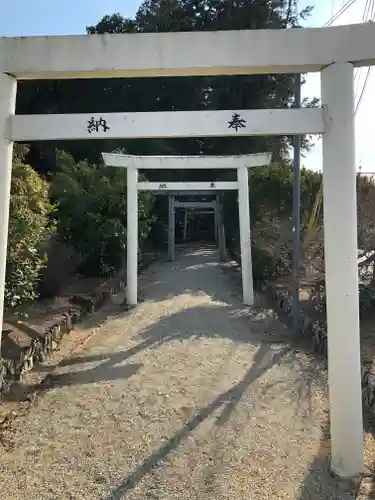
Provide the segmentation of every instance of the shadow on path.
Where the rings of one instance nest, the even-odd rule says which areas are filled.
[[[143,292],[148,301],[160,301],[183,294],[206,294],[213,300],[164,316],[137,333],[140,342],[128,349],[113,353],[100,353],[63,360],[58,367],[71,367],[82,364],[100,362],[97,366],[67,373],[51,374],[40,387],[41,391],[55,388],[131,377],[143,366],[136,362],[117,366],[148,349],[154,349],[167,343],[197,338],[225,338],[237,343],[249,343],[255,351],[250,365],[240,380],[228,390],[220,394],[210,403],[197,409],[193,417],[139,464],[134,471],[124,477],[109,495],[101,500],[120,500],[138,485],[140,481],[165,459],[170,453],[178,448],[187,437],[209,417],[218,412],[215,422],[217,426],[226,425],[235,408],[251,385],[275,365],[283,363],[292,365],[295,371],[299,370],[299,377],[293,377],[285,384],[293,384],[293,389],[303,402],[311,399],[310,388],[306,380],[315,379],[319,370],[318,362],[301,363],[287,328],[282,325],[273,314],[267,316],[263,306],[247,308],[238,300],[239,290],[229,282],[233,269],[233,279],[238,280],[237,267],[223,265],[223,273],[218,272],[218,263],[214,261],[212,249],[208,249],[202,261],[202,252],[200,248],[190,259],[175,263],[171,263],[163,269],[151,267],[145,278],[155,281],[149,285],[146,281],[143,287]],[[319,470],[324,470],[324,460],[317,465],[313,464],[301,489],[300,500],[318,499],[331,500],[346,497],[336,496],[334,480],[330,481],[331,495],[315,497],[310,494],[319,478]],[[262,386],[264,391],[271,390],[277,397],[279,393],[276,386]],[[126,318],[124,314],[124,328],[126,328]],[[173,294],[168,295],[168,290],[173,290]]]
[[[133,473],[124,478],[116,488],[107,496],[101,500],[121,500],[130,491],[137,486],[144,476],[149,473],[186,439],[190,433],[196,429],[203,421],[209,417],[217,410],[222,407],[221,412],[216,421],[216,425],[222,425],[227,421],[234,408],[250,385],[261,376],[290,351],[285,347],[278,352],[264,364],[264,356],[269,353],[267,346],[261,344],[254,358],[254,362],[240,382],[236,384],[229,390],[219,395],[213,402],[206,406],[197,410],[196,415],[187,422],[185,426],[168,439],[169,440],[160,447],[140,464]]]
[[[185,294],[206,294],[218,301],[227,301],[229,295],[240,299],[241,293],[241,275],[238,263],[232,261],[220,262],[216,249],[209,247],[192,249],[183,249],[173,262],[167,261],[163,263],[163,274],[158,273],[158,263],[150,266],[149,273],[141,277],[140,295],[142,300],[161,301],[173,298],[178,295]],[[231,277],[231,282],[226,282],[231,285],[235,284],[235,290],[229,292],[223,279]],[[206,279],[202,280],[202,274]]]
[[[323,430],[318,454],[310,465],[296,498],[299,500],[356,500],[359,489],[359,485],[350,480],[342,480],[331,473],[330,465],[330,441],[329,428],[328,424]],[[366,498],[373,499],[373,495]]]
[[[271,343],[262,342],[261,337],[256,335],[255,331],[260,334],[265,331],[265,321],[253,319],[249,326],[247,316],[240,315],[237,309],[226,305],[214,305],[194,307],[163,318],[139,334],[146,339],[130,350],[135,353],[145,348],[150,348],[165,342],[205,336],[210,337],[221,336],[237,341],[248,342],[259,345],[250,366],[241,380],[206,406],[197,409],[195,416],[188,421],[185,426],[168,439],[164,444],[148,457],[107,496],[102,500],[119,500],[139,484],[138,483],[158,465],[187,438],[189,434],[216,411],[221,410],[216,420],[216,425],[223,425],[229,420],[234,409],[252,383],[259,378],[275,365],[281,362],[298,364],[294,349],[284,344],[276,346]],[[306,376],[316,372],[316,367],[300,365],[301,383],[305,383],[306,370],[310,371]],[[243,326],[245,320],[248,334],[243,335]],[[201,325],[201,329],[197,330],[197,325]],[[297,396],[303,392],[297,390]],[[223,314],[227,319],[223,321]]]

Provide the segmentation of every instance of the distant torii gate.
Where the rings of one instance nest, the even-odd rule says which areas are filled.
[[[220,260],[225,260],[225,235],[223,215],[223,208],[218,194],[216,194],[215,199],[203,201],[186,201],[176,200],[177,195],[169,194],[169,227],[168,252],[170,260],[174,260],[174,226],[175,212],[177,208],[185,209],[184,216],[183,240],[186,244],[188,232],[188,215],[205,215],[209,214],[214,216],[214,228],[215,240],[219,249],[220,255]],[[202,192],[194,193],[194,192],[190,195],[209,196],[213,194],[209,192]]]
[[[138,191],[189,192],[197,192],[202,191],[215,193],[224,190],[238,190],[239,214],[243,300],[246,305],[253,305],[254,299],[251,248],[248,171],[249,167],[269,165],[272,157],[271,153],[262,153],[249,155],[227,156],[137,156],[112,153],[102,153],[105,166],[127,168],[127,304],[132,305],[137,305],[137,287],[138,217]],[[138,182],[138,171],[142,169],[146,170],[155,169],[181,169],[185,170],[194,169],[214,170],[219,169],[237,169],[237,181],[216,182]]]
[[[195,214],[210,214],[214,216],[214,223],[215,241],[219,247],[220,255],[220,259],[224,261],[225,253],[225,236],[223,224],[223,220],[222,207],[217,194],[215,195],[215,199],[207,200],[182,201],[175,199],[179,196],[190,196],[188,197],[198,196],[202,197],[213,196],[213,191],[184,191],[183,193],[169,190],[166,194],[165,188],[161,190],[151,191],[154,195],[168,195],[168,259],[173,262],[175,255],[175,229],[176,209],[185,209],[184,219],[183,240],[186,243],[187,237],[187,220],[188,210]]]

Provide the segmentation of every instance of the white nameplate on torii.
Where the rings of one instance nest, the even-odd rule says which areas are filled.
[[[234,181],[228,181],[226,182],[169,182],[165,183],[151,182],[138,182],[137,187],[138,191],[198,191],[205,190],[203,191],[234,190],[238,190],[238,182]]]
[[[8,118],[7,130],[8,139],[16,141],[63,140],[142,138],[213,137],[236,136],[269,135],[322,134],[325,130],[325,116],[322,108],[302,108],[300,109],[279,109],[199,111],[120,113],[69,114],[18,115]]]

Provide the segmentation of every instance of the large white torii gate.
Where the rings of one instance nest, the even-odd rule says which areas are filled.
[[[363,444],[357,256],[356,180],[354,136],[353,87],[353,67],[375,65],[375,24],[367,23],[326,28],[164,33],[42,37],[0,38],[0,325],[2,321],[13,141],[140,137],[200,137],[216,135],[323,134],[324,219],[328,341],[328,375],[330,394],[331,466],[340,475],[349,477],[364,470]],[[322,109],[243,110],[230,112],[241,117],[241,128],[228,130],[228,111],[169,113],[135,113],[99,114],[15,116],[16,83],[18,79],[31,79],[188,76],[287,73],[321,72]]]
[[[262,153],[246,155],[228,156],[135,156],[113,153],[101,153],[105,164],[109,167],[121,167],[127,169],[127,304],[132,305],[137,305],[137,278],[138,228],[138,191],[160,191],[171,192],[202,191],[214,193],[218,191],[229,190],[238,190],[240,238],[243,300],[246,305],[254,305],[254,299],[251,248],[249,201],[248,168],[252,167],[269,165],[272,157],[271,153]],[[237,181],[216,182],[138,182],[138,173],[139,169],[172,169],[176,170],[201,169],[207,170],[224,169],[237,169]]]

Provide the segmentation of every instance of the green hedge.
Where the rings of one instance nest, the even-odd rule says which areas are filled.
[[[291,165],[286,162],[263,167],[254,168],[249,171],[249,185],[251,224],[253,228],[256,222],[273,214],[288,218],[292,218],[293,196],[293,170]],[[256,247],[253,241],[252,251],[254,283],[262,284],[273,278],[286,272],[285,266],[278,257]],[[314,204],[315,199],[320,187],[321,179],[321,174],[301,168],[301,230],[303,234]],[[237,251],[239,250],[238,197],[232,193],[223,195],[224,207],[224,214],[228,246]]]
[[[16,155],[16,162],[13,166],[8,237],[5,300],[5,308],[12,308],[22,303],[36,298],[40,272],[46,260],[46,256],[40,254],[39,249],[46,237],[52,230],[49,224],[49,215],[52,208],[48,195],[49,189],[48,185],[29,165],[25,165],[20,162],[20,158]]]
[[[126,249],[126,195],[127,189],[125,169],[119,169],[89,164],[85,161],[77,163],[66,153],[59,153],[58,160],[59,171],[52,176],[51,183],[51,196],[56,204],[56,212],[58,232],[61,239],[71,245],[83,257],[83,263],[79,271],[88,276],[109,275],[119,269],[124,261]],[[148,234],[154,218],[150,214],[153,204],[153,197],[147,193],[141,193],[139,197],[138,209],[139,213],[139,234],[142,241]]]

